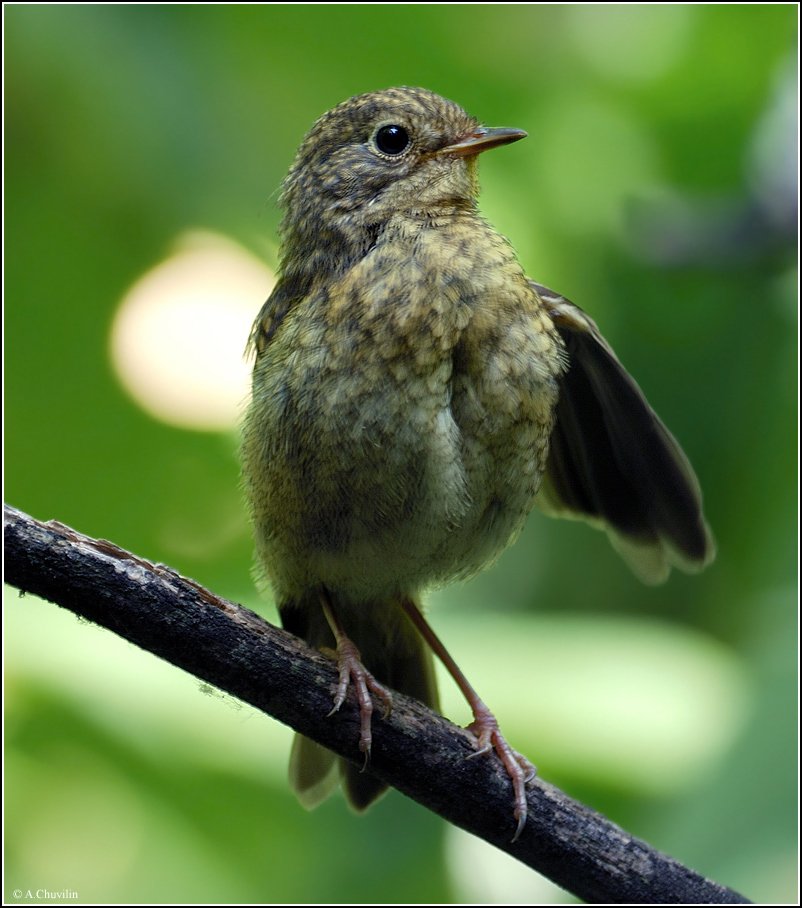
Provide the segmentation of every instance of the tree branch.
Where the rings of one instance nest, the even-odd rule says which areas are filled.
[[[335,718],[328,718],[337,677],[333,662],[248,610],[220,598],[163,565],[154,565],[108,542],[89,538],[57,522],[42,523],[6,505],[4,511],[6,581],[23,591],[48,599],[98,624],[276,718],[354,762],[363,762],[358,750],[359,722],[356,706],[350,696]],[[529,817],[520,839],[512,844],[513,826],[511,784],[495,758],[466,759],[475,751],[467,733],[414,700],[395,693],[393,713],[386,719],[375,713],[370,771],[440,816],[500,848],[589,903],[749,903],[736,892],[708,880],[661,853],[547,783],[536,779],[528,795]]]

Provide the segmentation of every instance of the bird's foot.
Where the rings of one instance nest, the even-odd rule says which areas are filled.
[[[332,709],[328,715],[332,715],[339,710],[345,700],[349,685],[353,685],[360,713],[360,729],[359,750],[366,755],[363,770],[368,764],[372,742],[371,721],[374,708],[371,692],[384,704],[384,718],[390,715],[392,708],[392,693],[383,685],[366,669],[361,660],[361,655],[357,647],[349,638],[342,635],[337,639],[336,656],[339,672],[339,680]]]
[[[475,757],[494,750],[501,761],[512,782],[514,797],[514,817],[518,822],[512,841],[515,842],[519,837],[525,825],[527,817],[527,808],[526,787],[535,777],[537,771],[535,766],[523,755],[512,749],[501,733],[495,717],[482,702],[473,706],[474,720],[466,729],[475,737],[477,750],[471,757]]]

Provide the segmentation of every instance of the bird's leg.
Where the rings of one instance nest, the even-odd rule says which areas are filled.
[[[512,782],[514,797],[514,817],[518,823],[512,841],[516,841],[524,828],[527,816],[526,785],[536,776],[536,768],[522,755],[510,747],[500,731],[496,718],[481,699],[412,600],[404,598],[401,602],[402,607],[423,638],[442,662],[469,703],[475,719],[466,729],[476,738],[477,751],[472,757],[494,750],[501,761]]]
[[[371,721],[373,710],[371,691],[383,702],[385,718],[390,714],[392,707],[392,696],[390,691],[376,680],[363,664],[359,650],[346,634],[341,623],[338,619],[327,591],[321,589],[320,594],[321,606],[325,617],[334,636],[336,645],[336,657],[339,673],[339,681],[332,709],[329,716],[339,710],[345,699],[349,684],[353,684],[355,690],[360,716],[360,729],[359,750],[366,755],[363,769],[367,768],[372,742]]]

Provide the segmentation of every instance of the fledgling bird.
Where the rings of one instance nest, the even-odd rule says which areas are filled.
[[[535,768],[507,744],[494,717],[450,658],[419,610],[425,590],[471,576],[488,565],[516,538],[533,505],[562,516],[580,517],[606,529],[613,544],[644,581],[661,582],[673,566],[696,571],[712,559],[714,546],[703,516],[698,482],[687,459],[588,316],[570,301],[527,278],[510,244],[477,213],[477,156],[489,149],[525,138],[523,130],[486,128],[457,105],[424,88],[394,88],[353,97],[321,116],[305,138],[284,182],[280,280],[256,319],[249,343],[255,355],[252,394],[243,432],[243,474],[255,531],[258,562],[274,594],[284,626],[316,647],[335,649],[340,673],[333,712],[354,686],[361,715],[360,749],[370,755],[373,695],[389,710],[393,688],[437,706],[431,651],[442,658],[471,705],[477,750],[497,752],[513,782],[517,838],[526,822],[526,785]],[[290,778],[303,803],[313,807],[337,782],[335,754],[297,736],[291,757]],[[342,760],[341,773],[347,797],[357,809],[368,806],[386,787],[368,771]]]

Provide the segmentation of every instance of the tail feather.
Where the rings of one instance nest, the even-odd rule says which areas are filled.
[[[347,634],[360,651],[364,666],[382,683],[395,690],[420,700],[434,709],[439,708],[432,654],[396,601],[361,604],[357,606],[336,601],[337,612]],[[301,735],[296,735],[291,752],[289,772],[290,784],[304,807],[311,809],[327,798],[337,786],[338,775],[349,803],[361,812],[383,794],[388,786],[366,768],[338,757],[322,746]],[[315,594],[298,603],[287,603],[280,608],[283,626],[315,647],[333,649],[335,644],[317,598]]]
[[[302,805],[310,811],[325,800],[337,786],[338,779],[336,755],[314,741],[297,733],[293,739],[289,767],[289,777],[291,786]]]

